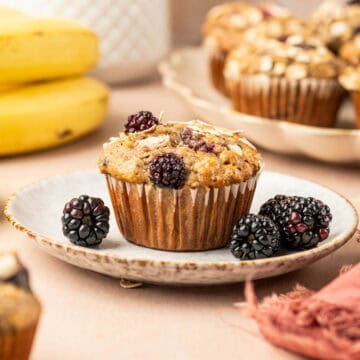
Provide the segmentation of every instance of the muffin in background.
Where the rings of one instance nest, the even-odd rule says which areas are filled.
[[[209,68],[210,78],[215,88],[226,96],[228,94],[225,84],[223,72],[226,57],[229,51],[245,42],[244,33],[249,29],[265,21],[275,18],[290,17],[289,12],[285,9],[276,5],[268,4],[256,7],[242,2],[233,2],[219,5],[212,8],[207,15],[203,28],[204,45],[209,54]]]
[[[125,131],[105,145],[98,163],[100,170],[106,177],[115,215],[120,231],[126,239],[136,244],[156,249],[176,251],[193,251],[219,248],[228,245],[232,227],[241,216],[248,213],[262,166],[262,160],[255,147],[246,140],[242,134],[209,125],[200,121],[162,123],[149,112],[141,112],[130,117]]]
[[[351,94],[352,101],[355,109],[356,119],[356,124],[359,129],[360,127],[360,33],[352,39],[343,45],[340,49],[339,54],[342,59],[346,62],[347,66],[339,78],[340,82],[346,90],[348,90]]]
[[[354,67],[350,66],[346,68],[339,78],[340,81],[344,88],[350,92],[353,104],[355,109],[356,119],[356,125],[360,130],[360,65]]]
[[[244,38],[247,42],[252,43],[258,44],[260,40],[266,41],[272,39],[281,41],[285,41],[289,37],[295,35],[300,35],[304,33],[305,29],[305,23],[299,19],[290,15],[285,17],[274,17],[261,22],[253,27],[246,30],[244,34]]]
[[[293,36],[282,41],[269,41],[260,47],[253,47],[244,55],[244,49],[233,50],[229,55],[224,70],[227,85],[234,110],[248,114],[279,120],[283,120],[302,124],[325,127],[331,127],[335,124],[336,116],[345,92],[337,80],[338,76],[343,68],[342,63],[326,48],[315,39],[305,39],[301,36]]]
[[[0,253],[0,360],[27,360],[29,357],[41,310],[40,304],[36,298],[31,292],[29,284],[28,273],[18,259],[15,253]]]
[[[355,36],[360,30],[360,2],[356,0],[350,0],[343,3],[332,0],[328,1],[324,1],[314,13],[309,20],[307,28],[307,35],[315,36],[321,40],[332,51],[337,54],[341,46]]]
[[[342,59],[348,64],[351,66],[356,66],[360,65],[360,33],[353,38],[342,46],[340,49],[339,54]]]

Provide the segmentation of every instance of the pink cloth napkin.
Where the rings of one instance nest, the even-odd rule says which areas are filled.
[[[338,360],[355,360],[360,359],[360,263],[353,267],[343,269],[337,278],[317,292],[298,286],[291,292],[284,295],[273,295],[265,298],[262,302],[258,303],[251,282],[247,282],[245,290],[246,303],[245,308],[248,314],[256,320],[260,331],[264,337],[274,345],[315,359]]]

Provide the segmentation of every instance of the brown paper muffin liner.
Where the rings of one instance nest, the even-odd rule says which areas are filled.
[[[26,311],[19,309],[19,313],[13,325],[7,325],[5,321],[2,328],[0,325],[0,360],[25,360],[29,359],[30,354],[39,319],[41,310],[41,305],[34,297],[34,301],[30,304],[18,305],[21,306],[27,306]],[[8,298],[2,301],[11,301]]]
[[[109,190],[117,223],[121,232],[126,239],[138,245],[156,249],[175,251],[194,251],[221,248],[228,244],[233,226],[241,216],[247,214],[250,208],[260,171],[256,176],[245,182],[219,188],[212,188],[200,187],[195,189],[187,188],[176,190],[156,187],[152,185],[130,183],[117,180],[110,175],[106,175]]]
[[[355,91],[351,93],[352,97],[352,100],[354,105],[356,116],[356,122],[357,128],[359,128],[360,130],[360,91]]]
[[[229,80],[227,84],[234,110],[248,114],[257,116],[315,126],[324,127],[331,127],[335,125],[338,110],[345,94],[344,90],[336,80],[328,79],[310,79],[290,80],[283,78],[273,78],[261,75],[255,75],[253,76],[242,76],[238,79],[234,80]]]
[[[14,333],[9,331],[10,332],[0,333],[0,360],[25,360],[29,359],[30,354],[32,345],[36,330],[37,324],[35,324],[23,329],[17,329]]]
[[[209,58],[209,68],[210,78],[212,83],[215,88],[225,96],[229,96],[226,86],[224,75],[223,73],[227,54],[227,52],[219,49],[210,53]]]

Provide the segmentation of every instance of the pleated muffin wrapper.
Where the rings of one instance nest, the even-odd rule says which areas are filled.
[[[323,127],[331,127],[335,124],[338,111],[345,93],[345,91],[337,81],[333,79],[322,79],[308,78],[296,80],[291,80],[279,77],[272,77],[264,75],[244,75],[236,79],[227,79],[227,85],[231,99],[233,108],[238,111],[247,114],[279,120],[283,120],[307,125]]]
[[[121,181],[107,174],[106,177],[115,215],[120,231],[127,240],[138,245],[156,249],[172,251],[196,251],[214,249],[224,247],[228,244],[233,226],[238,221],[240,217],[248,213],[251,205],[260,171],[257,175],[244,182],[218,188],[205,187],[191,188],[187,187],[177,190],[157,187],[151,184],[137,184]]]
[[[356,122],[357,128],[359,128],[360,130],[360,91],[353,91],[351,94],[353,103],[354,105],[356,117]]]
[[[229,93],[226,87],[226,84],[224,76],[224,71],[225,63],[227,55],[227,51],[226,51],[220,49],[209,52],[209,68],[210,78],[212,83],[216,90],[217,90],[225,96],[229,96]]]
[[[41,307],[37,299],[24,291],[13,286],[7,284],[5,285],[1,285],[1,295],[0,306],[2,307],[2,311],[11,305],[5,305],[5,302],[11,302],[18,306],[16,310],[17,313],[12,315],[12,322],[8,319],[4,319],[0,325],[0,360],[25,360],[29,359],[33,341],[34,339],[41,311]],[[2,316],[7,316],[4,312]]]

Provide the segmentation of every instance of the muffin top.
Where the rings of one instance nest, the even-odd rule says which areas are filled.
[[[277,18],[289,17],[290,15],[288,11],[283,8],[276,5],[268,4],[256,7],[240,2],[234,2],[216,6],[211,9],[208,14],[203,28],[203,32],[205,40],[205,45],[209,48],[228,50],[238,45],[243,39],[244,33],[250,28],[263,22]]]
[[[245,31],[244,36],[245,41],[256,41],[262,38],[269,39],[273,39],[277,40],[282,41],[286,40],[289,36],[302,34],[304,32],[305,26],[304,22],[296,18],[291,16],[281,17],[271,18],[256,25],[257,26],[252,27]]]
[[[360,29],[360,1],[356,0],[350,0],[343,4],[336,1],[325,1],[313,15],[309,21],[308,28],[308,33],[321,39],[332,51],[337,52],[342,45],[353,37]]]
[[[212,126],[198,120],[186,122],[170,122],[162,123],[149,112],[140,112],[129,117],[125,132],[121,132],[118,137],[110,139],[108,143],[104,144],[103,151],[98,162],[101,172],[112,175],[116,179],[128,182],[142,184],[153,184],[160,187],[166,187],[178,189],[184,186],[192,188],[201,186],[210,187],[220,187],[245,181],[256,175],[260,169],[262,162],[261,158],[255,147],[251,144],[238,132]],[[134,123],[135,118],[135,126],[128,125]]]
[[[343,45],[340,49],[340,57],[345,61],[351,65],[355,66],[360,65],[360,34],[358,34],[350,41]]]
[[[306,39],[301,36],[292,36],[283,41],[269,40],[260,46],[252,45],[233,50],[229,55],[224,70],[224,74],[227,79],[235,79],[242,75],[259,75],[261,74],[273,77],[284,77],[290,80],[297,80],[305,78],[315,78],[336,79],[342,68],[342,64],[327,48],[323,46],[315,39],[310,38]]]

